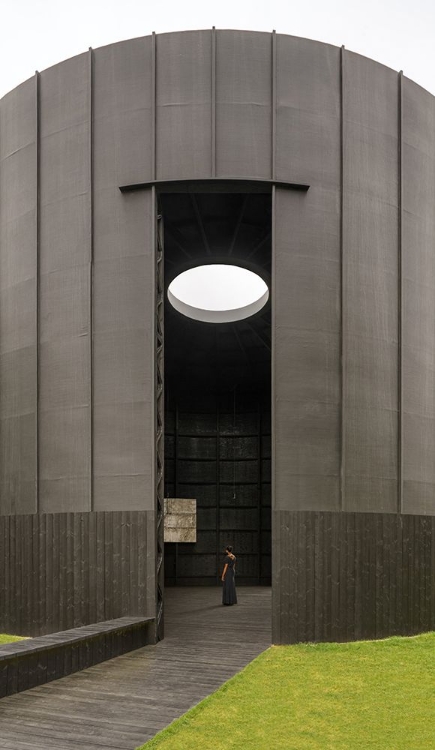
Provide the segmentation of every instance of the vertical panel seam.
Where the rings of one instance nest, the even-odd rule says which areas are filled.
[[[343,44],[340,51],[340,166],[340,329],[341,333],[340,340],[340,358],[341,376],[340,380],[341,392],[341,414],[340,437],[340,511],[345,510],[345,433],[345,374],[345,321],[344,286],[345,280],[344,257],[344,58],[345,48]]]
[[[89,342],[90,364],[90,406],[90,509],[91,513],[94,509],[94,311],[93,307],[94,275],[94,57],[92,48],[90,46],[89,51],[89,182],[90,198],[89,202],[90,218],[90,239],[89,280],[90,287],[89,292]]]
[[[402,247],[403,238],[402,217],[403,204],[402,195],[403,155],[402,143],[403,121],[403,71],[400,71],[398,78],[398,312],[398,357],[399,361],[398,374],[398,478],[398,513],[403,513],[403,346],[402,342],[403,328],[403,270]]]
[[[36,453],[35,482],[36,506],[36,513],[40,512],[40,403],[40,238],[41,234],[40,229],[40,203],[41,199],[40,192],[40,110],[40,73],[36,70],[35,76],[36,112],[36,350],[35,354],[36,360],[36,427],[35,431],[36,441],[35,449]]]
[[[272,282],[272,304],[271,357],[271,392],[272,396],[271,411],[271,505],[272,511],[271,515],[272,557],[272,636],[274,642],[281,643],[281,573],[278,580],[278,572],[280,565],[281,546],[282,542],[280,524],[277,523],[276,496],[276,464],[275,441],[275,423],[276,417],[275,410],[276,398],[275,375],[275,357],[276,353],[275,340],[276,322],[275,318],[276,266],[275,248],[276,224],[276,187],[272,185],[272,236],[271,240]],[[276,170],[276,52],[276,31],[273,29],[271,42],[272,70],[271,135],[271,176],[274,181]],[[276,550],[276,536],[279,532],[280,536],[278,548]]]
[[[258,433],[257,438],[257,460],[258,464],[257,468],[258,482],[257,511],[257,521],[258,527],[257,534],[258,556],[258,578],[257,585],[261,585],[262,561],[262,408],[259,402],[257,405],[257,429]]]
[[[212,27],[211,46],[211,123],[211,174],[212,178],[216,178],[216,33],[215,26]]]
[[[150,358],[151,366],[151,380],[153,391],[151,401],[151,420],[153,441],[150,465],[151,475],[151,487],[153,494],[154,526],[153,530],[154,536],[154,607],[156,620],[155,624],[157,641],[158,623],[158,520],[159,515],[157,489],[157,376],[156,372],[157,366],[157,297],[157,283],[158,225],[158,210],[156,204],[157,197],[156,192],[156,186],[151,186],[151,204],[152,208],[151,227],[151,247],[154,255],[152,265],[153,281],[152,288],[152,329]],[[155,47],[155,35],[153,31],[153,62]]]
[[[272,51],[272,82],[271,80],[272,87],[271,118],[271,166],[271,177],[273,181],[276,177],[276,120],[277,98],[277,56],[276,33],[274,29],[272,35],[272,43],[271,47]]]
[[[221,564],[220,557],[220,535],[221,531],[220,518],[220,493],[221,489],[220,478],[220,464],[221,460],[220,449],[220,423],[219,396],[216,405],[216,483],[216,559],[217,581],[219,583],[219,577]],[[216,336],[216,343],[217,341],[218,331],[217,326],[215,330]],[[217,342],[216,344],[216,352],[217,350]]]
[[[174,443],[174,497],[178,499],[178,438],[178,423],[179,419],[178,404],[178,399],[175,405]],[[178,569],[178,543],[176,543],[175,548],[175,572],[174,570],[175,585],[177,585]]]
[[[151,75],[152,79],[151,84],[151,114],[152,120],[151,124],[152,146],[152,179],[156,181],[156,153],[157,149],[156,136],[157,131],[156,122],[157,111],[156,100],[157,77],[156,62],[156,36],[155,32],[152,32],[152,54]]]
[[[275,305],[276,281],[276,257],[275,253],[276,221],[276,186],[272,185],[272,205],[271,272],[271,286],[272,290],[271,303],[271,512],[272,560],[272,636],[275,643],[281,643],[281,598],[280,594],[281,582],[281,573],[278,580],[278,573],[280,566],[281,545],[282,541],[280,524],[277,523],[276,492],[276,456],[275,445],[276,423],[276,390],[275,377],[276,365],[275,361],[276,351],[275,341],[276,331],[276,309]],[[280,534],[279,544],[276,546],[276,536]]]

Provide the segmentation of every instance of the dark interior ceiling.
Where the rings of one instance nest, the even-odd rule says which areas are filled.
[[[160,196],[160,209],[163,215],[165,271],[165,390],[168,398],[174,397],[178,400],[196,389],[216,393],[227,391],[240,386],[246,391],[262,393],[266,399],[270,391],[270,303],[257,314],[243,321],[227,324],[204,323],[192,320],[175,311],[167,299],[166,290],[173,278],[186,269],[204,263],[239,263],[261,274],[269,283],[271,270],[271,195],[259,193],[203,193],[168,193]]]

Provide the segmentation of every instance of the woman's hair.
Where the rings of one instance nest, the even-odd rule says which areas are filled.
[[[229,552],[230,552],[231,554],[233,549],[231,545],[227,545],[225,549]]]

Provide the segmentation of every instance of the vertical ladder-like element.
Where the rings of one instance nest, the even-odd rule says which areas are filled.
[[[156,239],[156,310],[155,333],[155,390],[156,406],[155,410],[156,470],[155,478],[156,504],[156,640],[162,639],[164,634],[163,599],[164,585],[164,392],[163,359],[164,293],[163,255],[163,218],[159,212],[157,216]]]

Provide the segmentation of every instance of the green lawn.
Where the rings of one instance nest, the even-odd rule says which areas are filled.
[[[19,641],[23,639],[21,636],[17,636],[6,634],[1,634],[0,632],[0,645],[12,642]]]
[[[435,750],[435,632],[412,638],[392,638],[383,641],[272,647],[221,688],[143,746],[148,750],[309,750]]]

